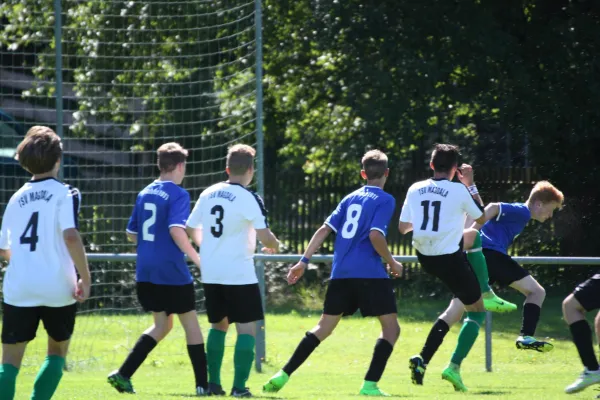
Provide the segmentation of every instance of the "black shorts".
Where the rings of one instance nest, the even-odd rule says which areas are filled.
[[[600,308],[600,274],[595,274],[591,278],[580,284],[574,289],[573,295],[586,311],[591,311]]]
[[[60,307],[48,307],[44,306],[30,307],[20,307],[2,303],[3,316],[2,317],[2,330],[1,339],[3,344],[13,344],[30,341],[35,339],[40,320],[42,321],[48,336],[57,342],[65,341],[70,339],[74,331],[77,306],[76,304]]]
[[[461,249],[454,253],[434,256],[428,256],[417,252],[417,256],[420,264],[426,272],[439,278],[460,301],[465,305],[470,305],[476,303],[481,296],[481,290],[476,276],[472,268]]]
[[[333,279],[329,281],[325,299],[323,313],[329,315],[340,315],[347,316],[352,315],[359,309],[363,317],[374,316],[378,316],[397,313],[396,299],[391,279],[377,279],[355,278],[353,279]]]
[[[155,284],[148,282],[137,282],[137,294],[138,300],[143,310],[147,312],[164,312],[168,315],[175,314],[183,314],[191,311],[195,311],[196,307],[195,302],[195,292],[193,283],[182,285],[169,285]]]
[[[262,301],[259,285],[255,284],[237,285],[209,284],[203,284],[204,291],[206,310],[208,318],[210,323],[217,323],[227,317],[229,323],[246,323],[263,320],[264,316]]]
[[[522,267],[508,255],[494,250],[484,248],[483,251],[488,269],[489,279],[489,284],[497,283],[501,286],[508,286],[514,282],[524,278],[530,274],[527,270]]]

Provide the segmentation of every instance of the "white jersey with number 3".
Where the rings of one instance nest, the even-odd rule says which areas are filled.
[[[239,285],[253,284],[258,282],[254,265],[253,258],[256,248],[256,229],[267,229],[266,211],[263,201],[258,195],[239,184],[223,182],[213,185],[202,192],[187,222],[187,226],[194,228],[202,228],[202,242],[200,248],[202,282],[212,284]]]
[[[74,296],[76,288],[76,271],[63,238],[63,231],[70,228],[77,228],[77,216],[80,205],[80,195],[78,190],[51,178],[29,181],[12,196],[4,212],[0,237],[0,248],[11,252],[11,257],[4,279],[3,290],[4,302],[13,306],[26,307],[44,306],[53,307],[62,307],[75,303]]]
[[[451,182],[446,179],[429,179],[413,184],[409,189],[401,212],[400,221],[413,224],[413,247],[422,254],[430,256],[452,254],[459,250],[459,246],[462,239],[466,214],[475,219],[480,218],[483,213],[480,206],[476,202],[462,183]]]

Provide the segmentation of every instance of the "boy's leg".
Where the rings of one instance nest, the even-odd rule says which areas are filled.
[[[466,252],[467,258],[477,278],[483,298],[485,308],[489,311],[496,312],[509,312],[517,309],[516,305],[500,298],[494,293],[489,284],[489,276],[488,269],[485,257],[482,251],[482,242],[480,232],[475,229],[466,229],[463,234],[464,240],[464,248]]]
[[[111,373],[108,378],[109,383],[120,392],[129,393],[135,393],[132,386],[130,379],[145,360],[149,354],[164,337],[171,331],[173,324],[173,315],[168,315],[164,312],[153,312],[154,325],[148,328],[140,337],[119,369]]]
[[[441,345],[451,326],[460,321],[464,312],[464,306],[458,298],[453,298],[448,308],[438,318],[432,327],[428,335],[425,343],[419,355],[411,357],[409,361],[409,368],[411,371],[411,380],[413,384],[422,385],[426,368],[430,361]]]
[[[343,314],[335,315],[322,314],[318,324],[311,331],[307,332],[284,367],[276,374],[263,386],[263,390],[267,392],[277,392],[286,384],[290,377],[306,360],[322,341],[326,339],[333,331],[341,319]]]
[[[512,283],[509,285],[525,295],[526,299],[523,308],[522,325],[520,335],[517,339],[516,343],[516,347],[520,349],[526,349],[535,350],[539,352],[548,352],[552,350],[554,346],[550,343],[538,340],[534,337],[541,312],[541,308],[546,294],[544,289],[530,274]]]
[[[203,395],[208,389],[207,376],[207,361],[203,337],[195,310],[178,315],[178,316],[186,335],[186,339],[188,354],[193,368],[195,379],[195,386],[197,391],[201,389]]]
[[[9,344],[3,343],[2,348],[2,365],[0,365],[0,400],[13,400],[15,395],[16,381],[19,370],[25,351],[28,342],[19,342],[21,343]]]
[[[400,328],[397,317],[397,313],[382,315],[378,317],[381,325],[382,331],[380,336],[376,343],[370,365],[365,377],[363,385],[360,391],[361,395],[386,395],[380,390],[377,385],[383,374],[389,358],[393,351],[394,346],[400,334]]]
[[[206,346],[206,350],[208,374],[208,383],[209,393],[213,395],[225,395],[221,385],[221,368],[224,355],[226,335],[230,325],[228,317],[229,312],[228,307],[228,302],[226,298],[226,285],[214,284],[207,284],[203,284],[206,313],[211,326],[208,333]]]
[[[40,318],[38,307],[18,307],[2,303],[2,358],[0,368],[0,400],[11,400],[15,397],[16,381],[17,377],[28,342],[35,338]]]
[[[47,400],[51,399],[58,386],[63,374],[63,370],[65,365],[65,358],[67,354],[70,340],[74,330],[77,305],[73,304],[65,307],[40,307],[40,314],[46,330],[48,334],[48,345],[47,356],[36,378],[31,398],[33,400]]]
[[[578,351],[581,361],[585,367],[584,371],[576,381],[565,389],[565,393],[576,393],[594,384],[600,383],[600,368],[593,344],[592,332],[588,323],[585,318],[586,311],[590,311],[595,309],[600,308],[600,276],[596,275],[597,279],[592,278],[581,284],[563,302],[563,316],[569,327],[572,335],[573,341]]]

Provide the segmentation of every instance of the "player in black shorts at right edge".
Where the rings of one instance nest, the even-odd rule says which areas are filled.
[[[563,315],[565,320],[569,326],[573,340],[585,369],[578,379],[572,384],[565,388],[565,392],[570,394],[579,392],[592,385],[600,383],[600,370],[598,360],[596,356],[593,344],[591,328],[585,317],[585,313],[595,310],[600,308],[600,274],[595,274],[591,278],[577,286],[572,294],[569,295],[563,302]],[[596,336],[600,338],[600,312],[596,315],[595,322],[595,326]]]
[[[463,228],[467,214],[481,225],[486,221],[483,207],[478,201],[480,197],[476,194],[472,195],[463,183],[451,182],[456,173],[462,182],[464,178],[458,167],[459,150],[457,146],[445,144],[437,144],[433,151],[430,165],[434,172],[434,177],[414,184],[409,189],[402,210],[398,229],[403,235],[413,230],[413,245],[417,252],[418,260],[425,271],[439,278],[464,305],[467,315],[458,338],[458,343],[449,366],[442,372],[442,378],[449,381],[457,391],[467,391],[460,375],[460,364],[468,354],[478,335],[479,329],[486,316],[480,287],[476,275],[462,252]]]

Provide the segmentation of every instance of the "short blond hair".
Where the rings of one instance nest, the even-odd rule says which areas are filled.
[[[254,165],[254,158],[256,154],[256,150],[251,146],[243,144],[237,144],[229,148],[226,160],[226,165],[229,170],[230,175],[239,176],[244,174]]]
[[[363,157],[361,161],[364,170],[368,180],[378,179],[382,177],[385,173],[388,168],[388,158],[385,153],[379,150],[369,150]]]
[[[21,166],[33,175],[47,173],[53,170],[56,164],[62,158],[62,146],[60,137],[50,128],[46,126],[33,126],[27,133],[25,137],[17,147],[17,158]]]
[[[185,163],[188,156],[188,151],[179,144],[175,142],[170,142],[162,145],[158,148],[157,153],[157,164],[160,171],[165,173],[172,172],[176,168],[178,164]]]
[[[535,184],[532,190],[529,197],[529,201],[539,201],[545,204],[555,202],[562,206],[564,199],[564,194],[548,181],[540,181]]]

